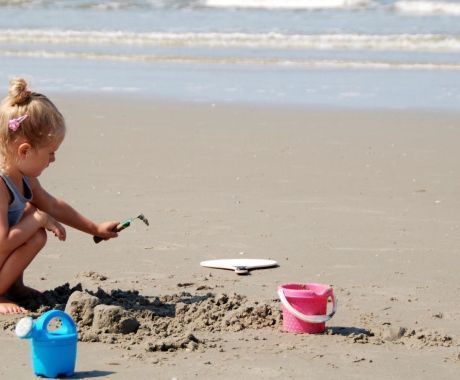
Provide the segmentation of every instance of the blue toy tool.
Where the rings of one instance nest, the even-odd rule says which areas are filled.
[[[73,376],[75,369],[78,336],[75,323],[69,315],[62,311],[58,310],[51,310],[41,315],[38,319],[34,320],[30,317],[22,318],[16,325],[15,332],[18,337],[24,339],[31,339],[32,361],[35,375],[50,378],[56,378],[62,376]],[[48,325],[54,319],[60,319],[61,325],[57,330],[48,330]]]
[[[138,219],[142,221],[148,226],[149,224],[148,219],[142,214],[139,215],[125,220],[116,226],[113,230],[115,232],[119,232],[130,226],[133,221],[133,220]],[[93,236],[93,239],[96,244],[100,242],[104,239],[98,236]]]

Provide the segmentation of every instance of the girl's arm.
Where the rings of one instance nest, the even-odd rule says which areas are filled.
[[[66,202],[51,195],[44,189],[36,178],[29,178],[29,180],[33,194],[33,203],[38,209],[47,213],[53,217],[58,221],[71,227],[81,231],[95,236],[99,236],[105,239],[113,238],[118,236],[118,234],[112,230],[120,223],[117,221],[110,221],[98,224],[95,223],[89,219],[82,215]]]

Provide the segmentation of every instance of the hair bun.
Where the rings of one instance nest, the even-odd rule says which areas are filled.
[[[10,81],[10,84],[8,94],[10,99],[11,105],[20,105],[28,102],[31,96],[31,92],[28,87],[28,84],[26,80],[22,78],[15,78]]]

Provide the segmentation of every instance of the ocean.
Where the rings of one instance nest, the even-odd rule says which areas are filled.
[[[53,0],[0,0],[0,89],[4,94],[10,77],[22,75],[31,80],[34,89],[47,93],[104,93],[151,97],[165,100],[207,103],[244,103],[336,107],[410,109],[414,108],[458,110],[460,105],[460,1],[344,0],[131,0],[127,1]]]

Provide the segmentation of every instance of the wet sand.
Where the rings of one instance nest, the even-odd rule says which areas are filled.
[[[173,104],[134,99],[54,96],[67,120],[69,132],[55,163],[40,178],[44,186],[95,220],[124,219],[144,212],[151,226],[136,221],[115,240],[95,245],[90,236],[70,230],[65,244],[50,236],[48,245],[26,272],[26,283],[44,292],[44,299],[29,302],[34,316],[51,307],[68,308],[79,325],[80,338],[76,378],[196,378],[340,378],[344,379],[431,378],[456,379],[460,369],[458,278],[460,235],[459,127],[457,114],[403,111],[369,111]],[[281,316],[276,295],[277,285],[290,282],[318,282],[332,285],[339,302],[338,312],[322,335],[299,335],[281,332]],[[2,355],[0,377],[30,379],[29,346],[12,335],[16,316],[0,316]],[[220,258],[264,258],[277,260],[279,268],[252,271],[248,277],[228,271],[199,267],[199,261]],[[99,321],[107,308],[128,322],[122,326]]]

